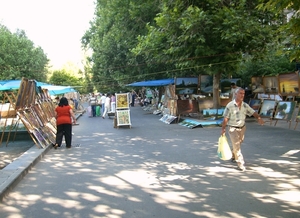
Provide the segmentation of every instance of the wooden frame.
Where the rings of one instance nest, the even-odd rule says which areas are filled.
[[[296,123],[294,129],[295,131],[297,127],[297,126],[300,121],[300,108],[298,111],[298,115],[297,113],[295,121]],[[299,104],[298,109],[300,106]],[[300,76],[300,71],[299,74]],[[300,78],[300,77],[299,76],[299,78]]]
[[[261,117],[264,117],[272,119],[275,111],[276,104],[277,104],[275,100],[271,100],[265,99],[262,104],[260,108],[260,109],[259,113]]]
[[[260,100],[262,99],[250,99],[249,104],[249,106],[253,109],[258,113],[259,113],[259,110],[261,106],[262,101]]]
[[[278,94],[279,90],[278,89],[278,78],[275,76],[264,76],[263,78],[263,82],[264,92],[267,94]]]
[[[198,113],[199,110],[198,103],[196,100],[177,100],[177,114],[182,115],[184,114],[185,115],[192,113]]]
[[[199,78],[199,82],[200,86],[199,84],[200,93],[206,93],[208,94],[213,92],[212,85],[213,87],[213,76],[209,75],[200,75]]]
[[[185,95],[197,94],[198,92],[198,88],[199,84],[198,77],[180,77],[175,79],[175,93],[181,95]]]
[[[292,119],[293,114],[296,104],[296,102],[292,101],[281,101],[279,102],[278,102],[274,116],[274,119],[283,120],[291,121]]]
[[[117,111],[119,109],[128,109],[129,107],[129,93],[119,93],[121,94],[116,94],[116,107]]]
[[[252,77],[251,80],[251,86],[252,92],[257,93],[262,93],[264,92],[263,85],[263,77]]]
[[[287,73],[278,75],[279,93],[283,96],[294,96],[299,94],[299,73],[295,72],[291,72],[293,73]]]
[[[26,92],[28,83],[28,79],[23,78],[21,81],[17,96],[16,104],[15,105],[15,109],[17,110],[25,106],[25,102],[24,102],[26,94],[27,94]]]
[[[117,125],[120,126],[127,125],[131,126],[130,114],[130,110],[118,110],[116,111],[117,115]]]

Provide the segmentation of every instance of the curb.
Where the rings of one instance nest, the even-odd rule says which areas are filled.
[[[43,149],[44,148],[39,148],[34,144],[30,149],[23,154],[10,164],[1,170],[0,175],[0,203],[8,194],[22,179],[37,162],[42,159],[43,156],[51,149],[51,145],[47,146],[47,148]]]

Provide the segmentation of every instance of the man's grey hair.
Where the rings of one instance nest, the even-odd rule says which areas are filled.
[[[235,90],[235,94],[236,94],[241,90],[245,90],[243,88],[239,87]]]

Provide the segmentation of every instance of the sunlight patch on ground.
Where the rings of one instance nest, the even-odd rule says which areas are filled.
[[[99,186],[90,186],[92,185],[88,186],[88,188],[97,192],[103,194],[110,196],[118,197],[122,197],[122,195],[112,191],[110,191],[107,189],[103,187]],[[130,189],[132,189],[131,187]]]
[[[296,157],[290,157],[293,155],[299,152],[300,152],[300,150],[291,150],[287,152],[280,157],[287,157],[294,158],[298,158]]]

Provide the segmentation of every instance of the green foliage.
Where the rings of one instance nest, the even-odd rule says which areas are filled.
[[[251,83],[251,77],[256,76],[275,76],[279,74],[284,73],[291,72],[296,70],[296,67],[294,62],[290,62],[289,57],[286,55],[278,55],[277,52],[276,47],[270,48],[272,47],[270,47],[264,57],[264,58],[260,59],[256,59],[249,55],[245,55],[244,57],[244,61],[241,62],[239,66],[236,74],[234,74],[234,77],[240,78],[245,82],[245,86]]]
[[[0,79],[4,80],[15,79],[21,79],[22,77],[26,77],[31,79],[35,79],[39,81],[46,81],[47,68],[48,60],[46,55],[40,47],[35,47],[33,42],[27,38],[24,31],[19,30],[15,33],[11,33],[4,25],[0,25],[0,69],[1,67],[0,75]]]
[[[71,75],[64,70],[57,70],[56,72],[55,70],[49,80],[50,83],[55,85],[68,86],[74,87],[75,89],[81,93],[85,93],[86,90],[81,88],[84,84],[84,81],[81,79]]]
[[[300,46],[299,48],[300,40],[299,36],[300,34],[300,13],[299,15],[300,1],[298,0],[271,0],[267,1],[263,1],[257,8],[263,11],[271,11],[277,15],[281,21],[281,25],[277,30],[276,34],[278,38],[278,41],[282,42],[282,48],[281,53],[289,55],[291,61],[299,61],[300,53]],[[287,14],[289,15],[290,19],[286,19]]]
[[[92,67],[92,75],[91,82],[94,88],[102,92],[110,92],[114,90],[121,89],[133,79],[139,80],[143,77],[142,75],[147,74],[147,68],[143,63],[143,59],[132,54],[130,50],[136,46],[138,35],[146,34],[146,24],[153,22],[153,19],[158,11],[158,0],[139,0],[135,1],[113,0],[99,0],[97,3],[95,20],[91,23],[91,27],[82,38],[82,42],[85,47],[93,50],[93,54],[90,59]]]
[[[255,9],[259,1],[217,1],[213,0],[199,1],[189,1],[189,2],[178,0],[170,2],[166,0],[161,10],[155,19],[156,23],[152,26],[148,25],[148,34],[139,37],[139,45],[132,51],[137,55],[144,54],[146,61],[155,61],[172,62],[177,70],[176,76],[186,76],[194,73],[197,75],[200,73],[215,73],[220,72],[229,75],[236,70],[236,66],[240,62],[243,53],[247,53],[258,56],[263,54],[268,42],[273,40],[272,31],[276,25],[270,22],[274,16],[268,12],[262,13]]]

